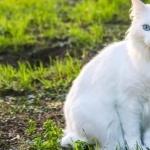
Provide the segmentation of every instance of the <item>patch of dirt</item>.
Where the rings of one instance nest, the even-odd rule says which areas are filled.
[[[4,102],[4,103],[0,108],[0,150],[11,150],[14,148],[21,150],[30,148],[29,147],[28,141],[33,138],[33,137],[26,134],[26,132],[25,132],[28,127],[28,123],[29,119],[33,119],[36,123],[37,125],[37,129],[36,133],[42,134],[43,132],[43,124],[47,119],[51,119],[52,120],[59,126],[63,128],[65,125],[63,114],[63,108],[62,110],[63,104],[63,102],[57,101],[55,101],[43,100],[41,106],[39,107],[37,107],[33,105],[33,109],[27,109],[26,111],[16,112],[16,114],[13,114],[9,109],[14,105],[10,102]]]
[[[41,47],[37,45],[38,46],[24,46],[21,51],[17,52],[13,51],[15,50],[0,52],[0,63],[3,64],[10,64],[15,67],[19,66],[18,65],[18,61],[27,61],[31,63],[32,64],[37,65],[40,63],[38,62],[43,62],[43,64],[45,64],[49,63],[49,58],[56,58],[58,56],[64,58],[66,53],[67,47],[66,45],[60,46],[53,46]]]

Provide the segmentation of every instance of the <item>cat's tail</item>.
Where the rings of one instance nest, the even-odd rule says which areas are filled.
[[[75,142],[79,140],[80,141],[88,142],[86,138],[85,137],[81,137],[77,135],[77,134],[73,132],[69,132],[69,134],[66,130],[62,131],[64,132],[64,135],[61,141],[61,146],[63,147],[67,147],[69,145],[73,145],[74,143]]]

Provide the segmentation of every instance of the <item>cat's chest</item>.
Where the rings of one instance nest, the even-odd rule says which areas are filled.
[[[137,95],[137,97],[140,101],[144,103],[145,101],[145,103],[150,102],[150,79],[146,80],[144,79],[140,79],[142,80],[138,80],[134,82],[133,83],[133,87],[131,87],[131,93],[133,90],[133,94]]]
[[[148,80],[144,82],[140,82],[140,85],[137,85],[140,87],[138,93],[139,91],[139,98],[143,99],[142,98],[147,102],[150,102],[150,80]]]
[[[136,76],[131,76],[125,80],[124,81],[122,86],[123,88],[123,92],[126,96],[130,97],[134,97],[134,98],[139,100],[142,103],[146,103],[148,100],[150,103],[150,78],[143,78],[145,77],[134,75]]]

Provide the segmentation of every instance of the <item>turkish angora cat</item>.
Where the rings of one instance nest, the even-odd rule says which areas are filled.
[[[114,43],[108,46],[87,64],[83,68],[81,72],[74,82],[67,97],[64,108],[66,123],[66,135],[63,137],[61,142],[62,146],[66,146],[74,141],[80,140],[83,141],[93,142],[91,137],[97,140],[100,149],[104,147],[109,150],[114,150],[118,144],[125,150],[125,140],[131,149],[134,148],[137,143],[145,150],[146,150],[146,147],[150,147],[150,5],[142,3],[140,0],[132,0],[133,5],[131,14],[132,22],[131,26],[127,32],[127,35],[124,41]]]

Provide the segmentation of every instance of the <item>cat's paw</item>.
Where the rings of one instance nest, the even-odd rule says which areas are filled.
[[[149,141],[150,136],[149,138],[143,140],[144,142],[144,146],[148,149],[146,150],[150,150],[150,139]]]
[[[143,133],[142,142],[143,140],[143,144],[146,148],[147,147],[148,150],[150,150],[150,129],[148,129]]]

